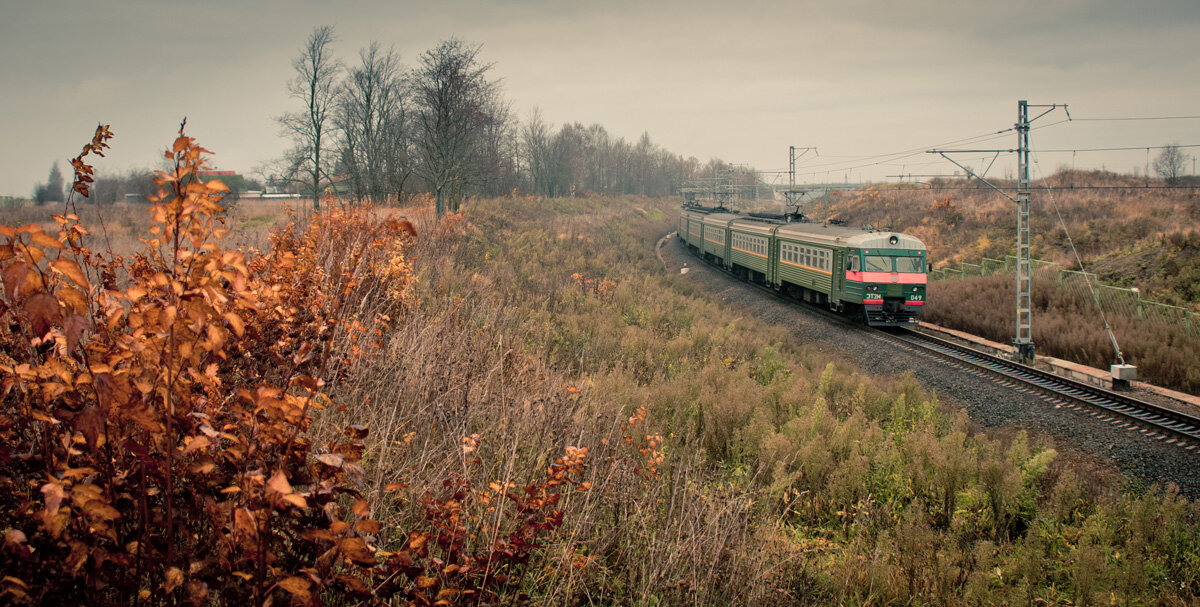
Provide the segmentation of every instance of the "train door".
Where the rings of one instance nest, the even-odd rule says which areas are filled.
[[[724,265],[727,269],[733,269],[732,250],[732,239],[733,235],[732,228],[732,220],[728,220],[725,226],[724,232],[724,255],[723,259]]]
[[[781,286],[781,279],[779,273],[779,262],[780,242],[776,235],[779,225],[771,229],[769,236],[767,251],[768,257],[767,261],[768,265],[768,285],[772,286],[777,288]]]
[[[839,249],[834,249],[832,285],[831,292],[831,303],[839,302],[842,298],[841,296],[844,288],[845,273],[844,268],[844,252]]]

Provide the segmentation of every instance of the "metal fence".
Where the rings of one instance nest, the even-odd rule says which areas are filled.
[[[1087,283],[1090,281],[1096,292],[1095,296],[1106,315],[1126,317],[1135,322],[1144,322],[1179,326],[1192,333],[1200,333],[1200,314],[1185,308],[1142,299],[1139,290],[1098,283],[1096,274],[1064,269],[1056,263],[1039,260],[1031,260],[1031,269],[1034,276],[1039,282],[1050,281],[1081,307],[1095,309],[1095,304]],[[1003,260],[984,258],[979,264],[963,263],[957,268],[942,268],[932,271],[929,275],[930,280],[944,280],[1001,274],[1015,276],[1016,256],[1006,256]]]

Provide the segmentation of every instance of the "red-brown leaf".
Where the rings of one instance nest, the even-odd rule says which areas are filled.
[[[66,339],[68,353],[73,352],[82,339],[83,334],[89,327],[88,321],[79,314],[70,314],[63,320],[63,328]]]
[[[96,392],[99,403],[101,407],[107,409],[114,402],[120,391],[118,384],[116,383],[111,374],[104,372],[94,374],[93,379],[93,386]]]
[[[43,485],[40,490],[44,497],[45,503],[45,516],[51,516],[56,514],[64,497],[64,492],[62,484],[50,482]]]
[[[365,542],[362,538],[354,537],[344,538],[339,541],[339,548],[343,555],[358,564],[366,566],[373,566],[377,564],[375,556],[370,550]]]
[[[57,323],[60,318],[60,308],[58,299],[52,295],[43,292],[35,294],[24,302],[24,308],[32,327],[35,336],[40,337],[46,335],[52,325]]]
[[[240,316],[232,312],[224,314],[224,317],[230,324],[232,330],[238,337],[242,337],[244,334],[244,323]]]
[[[316,456],[316,459],[323,464],[335,468],[341,468],[345,462],[343,456],[338,454],[324,454]]]
[[[76,288],[64,285],[62,288],[58,289],[57,294],[61,302],[63,303],[67,310],[79,314],[87,313],[88,307],[87,297],[83,292]]]
[[[25,262],[21,261],[16,261],[4,268],[3,275],[5,289],[10,300],[15,300],[20,293],[20,287],[24,284],[29,268]]]
[[[90,286],[86,276],[75,261],[68,259],[60,259],[50,263],[50,266],[56,271],[61,273],[81,287],[86,289]]]
[[[184,574],[178,567],[171,567],[166,573],[165,579],[163,587],[165,592],[169,594],[175,589],[184,583]]]
[[[30,236],[32,242],[44,248],[50,248],[60,250],[65,249],[62,243],[59,239],[43,232],[39,231],[37,232],[33,232]]]
[[[104,430],[104,418],[100,408],[95,405],[89,405],[82,410],[75,418],[75,429],[83,434],[86,440],[90,451],[94,454],[99,443],[98,441]]]
[[[311,583],[308,579],[296,576],[292,576],[281,580],[278,584],[279,587],[296,597],[296,599],[304,603],[309,603],[312,598],[310,589]]]
[[[5,532],[4,536],[5,546],[13,546],[23,544],[27,541],[26,535],[21,531],[17,529],[10,529]]]
[[[363,581],[357,577],[346,574],[340,574],[334,577],[337,581],[341,582],[346,589],[352,593],[360,595],[370,595],[369,589]]]
[[[288,495],[294,492],[293,488],[288,481],[285,474],[281,471],[277,471],[268,482],[268,487],[282,495]]]
[[[198,450],[207,448],[212,444],[211,440],[207,437],[203,435],[196,435],[198,436],[185,437],[184,441],[186,446],[181,454],[185,456],[190,454]],[[286,479],[284,481],[286,484]]]

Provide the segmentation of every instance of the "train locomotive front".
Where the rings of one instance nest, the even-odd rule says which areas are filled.
[[[858,306],[866,323],[873,326],[906,326],[919,323],[925,300],[927,277],[926,247],[919,239],[905,234],[886,232],[869,232],[847,239],[848,249],[843,300]]]

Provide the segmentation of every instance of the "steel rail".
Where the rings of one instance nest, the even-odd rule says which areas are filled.
[[[1200,418],[1136,398],[1130,395],[1106,389],[983,352],[921,332],[904,329],[896,333],[877,331],[889,338],[992,373],[1013,380],[1047,394],[1064,398],[1116,415],[1143,426],[1200,444]]]

